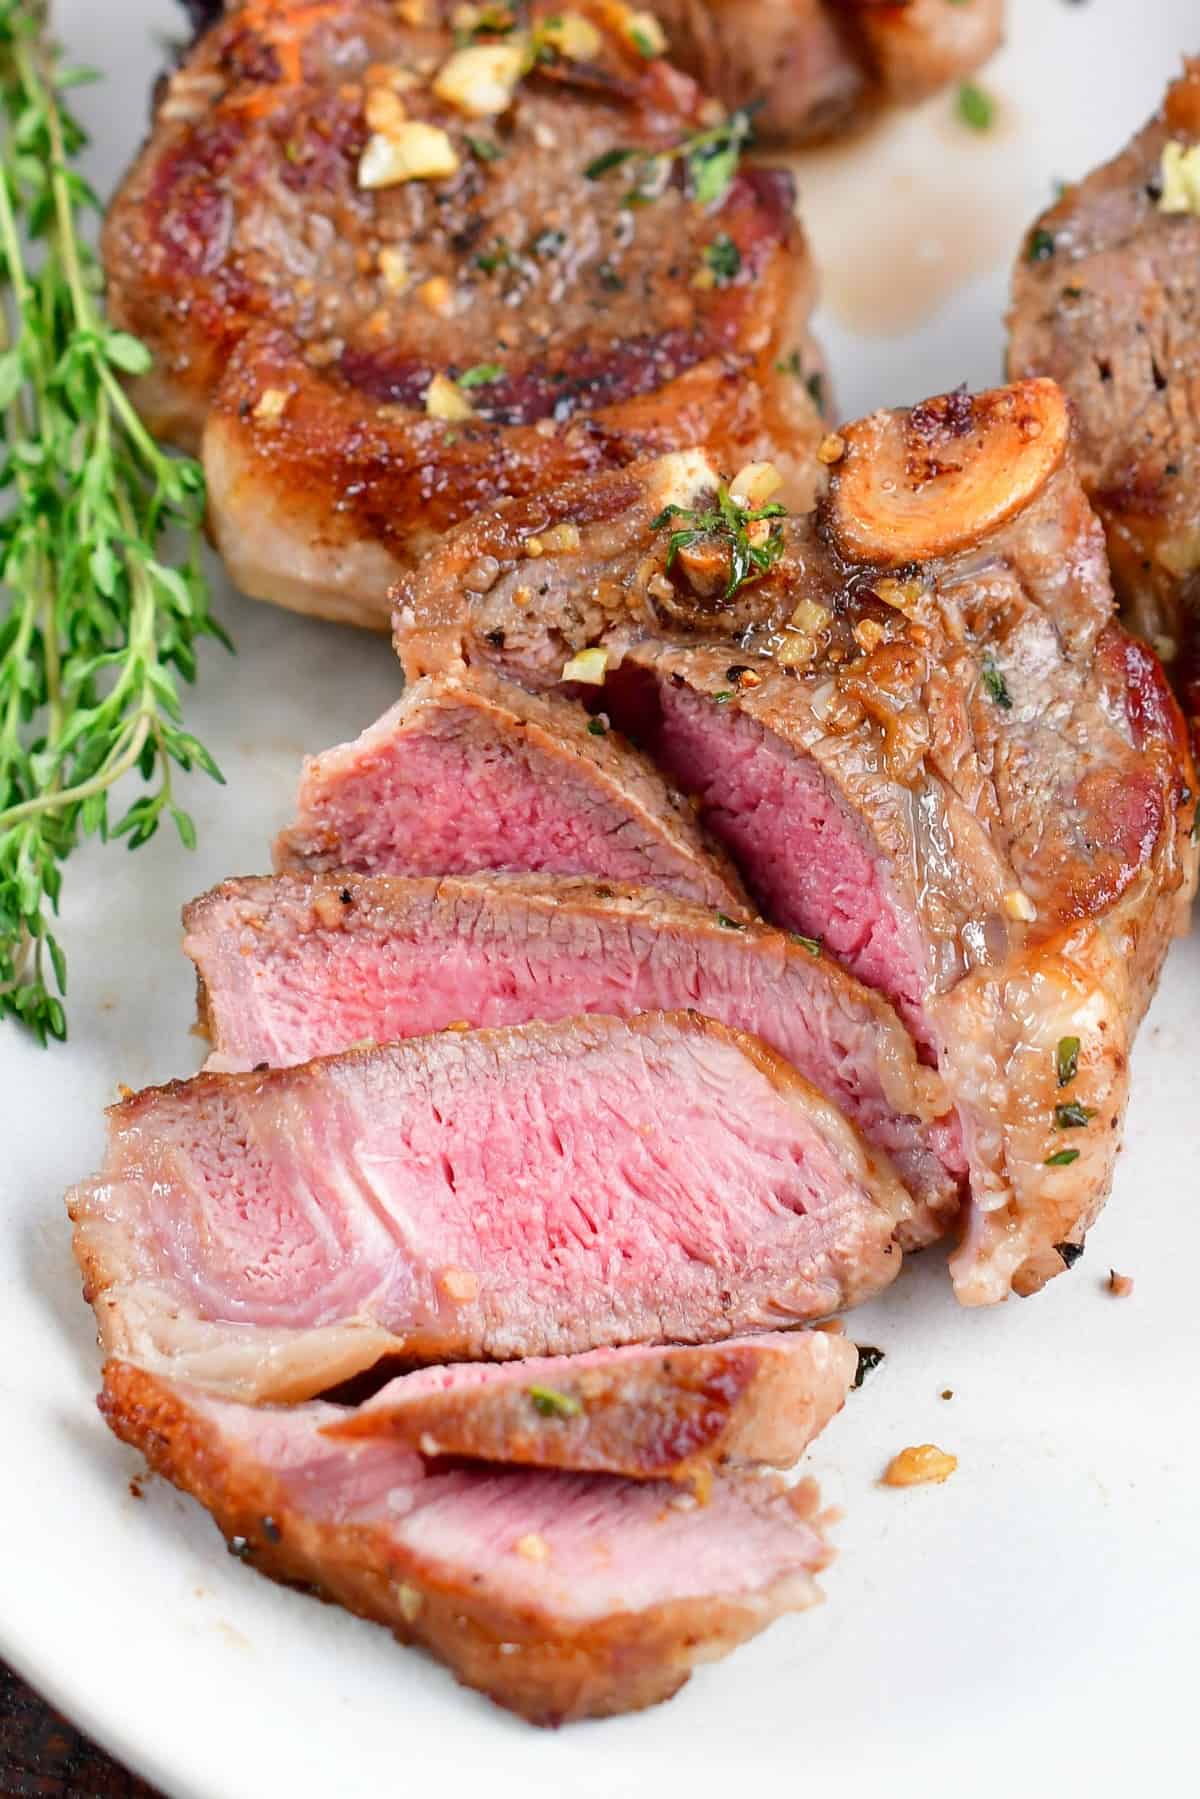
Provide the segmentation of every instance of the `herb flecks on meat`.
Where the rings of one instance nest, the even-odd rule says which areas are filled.
[[[728,570],[722,598],[730,598],[746,584],[763,576],[783,554],[784,538],[778,521],[787,515],[781,503],[772,501],[758,507],[744,507],[733,498],[729,488],[723,483],[718,486],[715,507],[691,510],[672,503],[662,510],[651,523],[655,533],[675,524],[668,541],[666,568],[670,572],[682,554],[700,545],[718,548]]]

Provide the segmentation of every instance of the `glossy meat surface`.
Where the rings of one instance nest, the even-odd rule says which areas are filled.
[[[742,458],[774,444],[801,490],[809,481],[816,417],[803,375],[815,365],[806,325],[812,285],[786,173],[748,165],[725,181],[713,160],[721,118],[691,80],[657,57],[645,58],[602,0],[581,0],[584,47],[557,48],[554,6],[533,5],[520,32],[488,35],[456,51],[449,5],[430,4],[416,26],[389,0],[244,0],[203,35],[166,87],[149,140],[111,208],[103,241],[112,316],[148,342],[158,361],[134,392],[150,428],[188,447],[203,446],[216,542],[243,590],[305,610],[385,628],[387,584],[444,528],[496,498],[683,445],[709,441]],[[522,55],[531,67],[500,93],[456,81],[454,57]],[[412,130],[434,134],[442,171],[399,179],[397,157]]]
[[[627,1022],[595,1017],[491,1031],[449,1032],[272,1072],[198,1078],[138,1095],[113,1108],[107,1163],[70,1195],[76,1254],[107,1350],[243,1398],[307,1398],[394,1353],[413,1361],[504,1359],[647,1341],[706,1341],[823,1317],[886,1286],[901,1262],[892,1235],[909,1202],[893,1172],[814,1089],[761,1043],[694,1014],[645,1013]]]
[[[152,1469],[207,1507],[233,1552],[263,1574],[313,1591],[434,1654],[462,1682],[535,1723],[546,1725],[640,1709],[673,1696],[698,1662],[716,1659],[787,1611],[803,1609],[820,1598],[813,1577],[829,1562],[811,1483],[787,1493],[775,1478],[718,1476],[703,1507],[672,1486],[561,1472],[444,1467],[392,1441],[339,1442],[324,1432],[340,1412],[321,1403],[282,1410],[235,1405],[120,1362],[109,1362],[99,1407],[115,1434],[145,1455]]]
[[[958,1107],[971,1174],[971,1208],[954,1269],[959,1295],[975,1304],[1034,1289],[1062,1267],[1101,1205],[1112,1175],[1133,1033],[1195,883],[1194,778],[1181,721],[1156,662],[1115,624],[1102,532],[1072,465],[1067,407],[1054,384],[1034,381],[980,396],[953,394],[847,426],[834,446],[829,485],[813,515],[773,520],[769,571],[728,594],[730,532],[706,528],[669,561],[671,536],[713,507],[718,470],[690,455],[504,506],[459,533],[397,592],[396,641],[410,672],[488,664],[542,690],[559,684],[565,661],[588,646],[605,650],[607,682],[596,702],[700,797],[702,821],[728,845],[758,903],[784,927],[823,937],[858,976],[894,997]],[[580,547],[539,564],[539,585],[529,605],[513,606],[513,590],[526,580],[525,537],[579,518]],[[1080,1039],[1073,1077],[1058,1087],[1057,1045]]]

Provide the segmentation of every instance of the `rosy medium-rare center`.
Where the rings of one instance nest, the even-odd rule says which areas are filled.
[[[759,1041],[694,1015],[643,1014],[627,1023],[601,1018],[430,1037],[262,1075],[210,1076],[144,1094],[114,1109],[107,1167],[73,1194],[76,1246],[110,1351],[262,1396],[314,1393],[391,1349],[417,1360],[559,1354],[610,1344],[663,1340],[698,1342],[826,1315],[888,1284],[901,1260],[891,1238],[909,1203],[892,1170],[815,1090]]]

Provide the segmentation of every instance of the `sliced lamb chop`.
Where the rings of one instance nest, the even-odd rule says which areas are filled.
[[[649,891],[538,877],[486,877],[420,881],[340,876],[229,881],[187,908],[185,947],[198,969],[201,1020],[213,1043],[212,1070],[298,1063],[369,1039],[384,1043],[456,1025],[504,1026],[593,1012],[618,1015],[688,1006],[764,1040],[839,1107],[870,1144],[888,1154],[918,1203],[900,1234],[905,1248],[939,1236],[958,1209],[965,1166],[956,1120],[937,1075],[919,1065],[910,1040],[891,1008],[808,941]]]
[[[1200,60],[1194,60],[1168,91],[1164,105],[1124,152],[1074,186],[1036,222],[1023,247],[1014,277],[1009,359],[1015,374],[1051,374],[1062,384],[1076,409],[1079,474],[1106,528],[1114,580],[1131,628],[1154,644],[1180,687],[1195,731],[1200,728],[1200,314]]]
[[[729,859],[704,839],[692,804],[670,788],[645,756],[556,695],[531,695],[512,683],[484,672],[414,682],[395,706],[358,738],[306,761],[299,793],[297,822],[277,840],[274,859],[279,870],[345,870],[417,875],[505,870],[591,875],[649,885],[745,919],[754,913]]]
[[[273,1579],[303,1586],[433,1653],[463,1683],[538,1724],[633,1711],[673,1696],[697,1664],[723,1655],[787,1611],[803,1609],[821,1597],[813,1578],[829,1562],[811,1482],[788,1493],[775,1477],[718,1477],[705,1506],[672,1486],[556,1472],[445,1467],[390,1441],[345,1442],[324,1433],[338,1410],[319,1403],[278,1411],[231,1404],[122,1363],[109,1363],[99,1407],[115,1434],[144,1454],[153,1469],[208,1508],[233,1553]]]
[[[968,1230],[953,1265],[959,1296],[974,1304],[1034,1290],[1071,1261],[1109,1186],[1125,1097],[1129,1043],[1195,883],[1193,773],[1181,721],[1155,661],[1115,624],[1102,535],[1070,461],[1067,406],[1053,383],[1035,381],[973,398],[962,392],[851,425],[828,443],[829,489],[811,518],[748,517],[771,492],[768,471],[743,470],[720,516],[717,470],[694,453],[505,506],[465,527],[399,588],[396,642],[411,672],[492,665],[539,689],[554,688],[586,649],[596,703],[653,751],[668,775],[700,798],[702,822],[730,848],[765,915],[825,943],[854,973],[895,1000],[958,1107],[972,1177]],[[580,542],[570,555],[537,558],[537,586],[523,606],[513,596],[529,580],[526,541],[579,517]]]
[[[420,16],[383,0],[276,6],[241,0],[205,32],[164,87],[150,137],[112,206],[103,240],[110,313],[154,350],[156,367],[133,385],[138,406],[154,431],[204,454],[213,534],[243,590],[303,610],[386,629],[388,584],[440,531],[495,498],[684,445],[711,441],[744,458],[773,444],[805,491],[819,423],[804,377],[815,364],[806,326],[814,288],[786,171],[736,167],[745,121],[723,137],[722,113],[682,72],[641,50],[632,22],[605,0],[530,5],[510,31],[502,9],[483,9],[458,47],[454,0],[431,0]]]
[[[694,1014],[645,1013],[628,1022],[596,1017],[492,1031],[451,1032],[263,1074],[207,1076],[134,1095],[112,1109],[109,1153],[103,1171],[71,1194],[76,1251],[108,1351],[245,1398],[307,1398],[394,1353],[419,1362],[520,1357],[647,1341],[704,1342],[824,1316],[882,1289],[900,1265],[893,1234],[909,1203],[889,1165],[866,1147],[833,1106],[761,1042]]]
[[[630,1347],[503,1364],[463,1364],[427,1369],[395,1379],[371,1399],[324,1427],[336,1439],[388,1438],[425,1454],[648,1479],[689,1479],[727,1461],[790,1467],[842,1406],[859,1369],[858,1349],[838,1331],[812,1330],[743,1338],[712,1346]]]
[[[656,0],[654,11],[667,32],[669,55],[730,106],[755,105],[755,128],[765,141],[796,144],[824,138],[853,123],[867,107],[882,101],[911,104],[977,68],[997,47],[1003,31],[1004,0],[749,0]]]

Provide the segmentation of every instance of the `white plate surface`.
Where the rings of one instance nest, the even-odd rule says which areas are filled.
[[[1195,1022],[1200,1009],[1200,942],[1177,946],[1136,1054],[1134,1100],[1113,1199],[1080,1264],[1038,1299],[982,1314],[957,1311],[934,1256],[853,1322],[888,1358],[809,1458],[831,1501],[845,1509],[823,1609],[782,1623],[651,1714],[545,1735],[513,1722],[379,1630],[258,1580],[230,1559],[201,1510],[156,1481],[132,1497],[136,1459],[106,1433],[92,1405],[99,1367],[90,1315],[81,1303],[60,1196],[101,1154],[101,1109],[120,1079],[134,1086],[194,1068],[191,973],[178,952],[177,909],[194,891],[228,873],[263,868],[268,835],[285,819],[300,755],[356,731],[393,697],[397,677],[386,646],[221,595],[240,654],[207,653],[192,721],[231,777],[226,791],[192,783],[202,847],[85,853],[69,869],[64,935],[72,959],[72,1043],[45,1055],[0,1029],[0,1088],[6,1096],[0,1283],[0,1405],[7,1461],[0,1487],[0,1651],[111,1749],[178,1799],[347,1799],[430,1787],[451,1799],[684,1794],[691,1799],[776,1788],[858,1794],[1116,1792],[1134,1775],[1170,1794],[1193,1786],[1200,1465],[1195,1277],[1200,1260]],[[1117,147],[1150,111],[1184,48],[1200,48],[1195,0],[1011,0],[1012,45],[983,78],[1001,105],[996,132],[977,139],[953,123],[949,99],[802,170],[829,300],[822,326],[846,414],[999,375],[1008,258],[1056,178],[1081,172]],[[109,185],[139,137],[158,36],[176,23],[166,0],[59,0],[58,25],[74,56],[102,66],[107,83],[80,96],[96,135],[95,178]],[[896,1493],[875,1484],[892,1451],[928,1439],[956,1452],[961,1466],[947,1486]],[[1110,1264],[1136,1277],[1134,1297],[1117,1302],[1103,1288]]]

